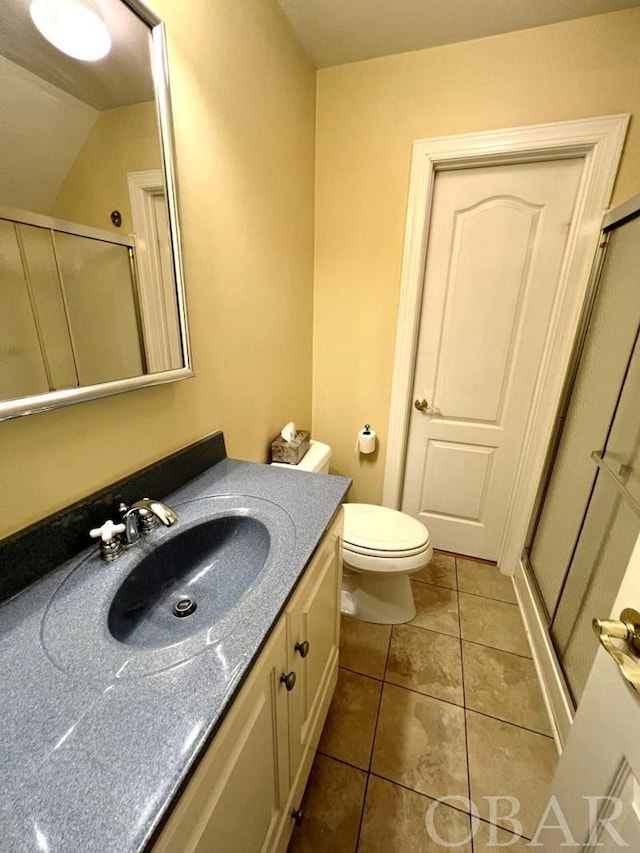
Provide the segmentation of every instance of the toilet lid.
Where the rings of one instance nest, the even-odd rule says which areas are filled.
[[[407,514],[385,507],[375,505],[354,503],[344,505],[344,547],[350,550],[376,552],[382,555],[386,553],[410,552],[415,553],[425,549],[429,546],[429,532],[423,524]]]

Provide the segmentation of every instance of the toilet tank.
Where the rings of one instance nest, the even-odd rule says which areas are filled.
[[[309,449],[302,459],[297,465],[293,465],[285,463],[270,463],[275,466],[296,470],[326,474],[329,474],[329,465],[332,453],[331,447],[319,441],[311,440]]]

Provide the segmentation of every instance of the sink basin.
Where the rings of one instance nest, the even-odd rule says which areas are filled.
[[[108,625],[111,635],[118,641],[136,646],[157,648],[181,640],[206,627],[214,624],[227,614],[253,585],[264,567],[270,550],[270,535],[266,525],[254,517],[243,515],[230,515],[207,520],[169,538],[144,557],[126,577],[114,596],[108,615]]]
[[[156,529],[112,563],[104,563],[96,548],[78,558],[52,596],[41,622],[41,641],[50,660],[61,670],[103,686],[116,680],[148,676],[182,664],[213,647],[220,662],[225,658],[220,646],[235,634],[250,631],[266,595],[278,586],[281,570],[295,550],[296,532],[290,516],[282,507],[264,498],[238,495],[218,495],[170,504],[179,518],[173,527]]]

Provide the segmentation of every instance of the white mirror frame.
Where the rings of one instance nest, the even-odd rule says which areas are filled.
[[[150,374],[68,389],[56,390],[11,400],[0,401],[0,421],[138,389],[194,377],[189,340],[186,302],[184,285],[178,212],[173,133],[169,85],[169,76],[164,25],[155,13],[138,0],[120,0],[150,27],[151,59],[162,151],[162,158],[169,215],[169,222],[178,309],[183,367]]]

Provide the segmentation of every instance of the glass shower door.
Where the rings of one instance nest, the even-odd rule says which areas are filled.
[[[640,324],[640,214],[612,225],[571,391],[562,419],[562,430],[527,555],[529,571],[539,592],[550,633],[574,700],[578,702],[598,645],[590,629],[593,613],[606,613],[612,604],[640,528],[640,520],[635,510],[633,492],[639,498],[638,451],[640,440],[640,353],[637,341]]]
[[[50,389],[50,383],[23,265],[16,227],[13,223],[0,220],[0,400],[18,395],[42,393]]]
[[[593,614],[610,613],[640,531],[640,362],[640,344],[636,343],[604,451],[594,450],[591,460],[597,471],[595,482],[573,556],[551,625],[551,635],[559,655],[574,700],[578,703],[598,647],[590,626]]]
[[[70,223],[60,223],[43,216],[36,217],[41,224],[32,224],[32,215],[1,209],[0,214],[0,400],[15,399],[54,391],[140,376],[147,371],[146,353],[140,313],[133,243],[130,238],[118,239],[74,232],[89,230]]]

